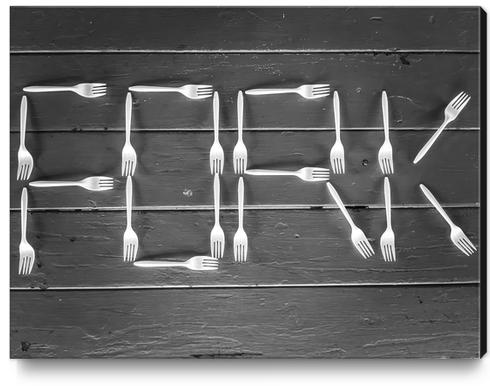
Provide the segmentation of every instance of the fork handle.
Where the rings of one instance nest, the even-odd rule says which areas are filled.
[[[25,136],[26,128],[27,108],[28,108],[27,103],[27,98],[24,94],[21,101],[20,112],[20,143],[21,147],[25,147]]]
[[[28,201],[27,188],[23,188],[21,198],[21,237],[22,241],[26,241],[26,235],[27,215],[27,211]]]
[[[247,169],[244,173],[249,175],[264,176],[297,176],[297,172],[295,171],[276,170],[260,169]]]
[[[451,227],[455,226],[455,225],[446,213],[442,207],[434,196],[429,190],[429,189],[422,184],[418,185],[426,197],[441,215],[444,219],[450,226]]]
[[[243,221],[244,201],[244,184],[243,177],[239,177],[238,188],[238,210],[239,224],[239,228],[243,228]]]
[[[36,187],[64,187],[77,186],[81,186],[80,182],[78,181],[34,181],[29,183],[29,186]]]
[[[391,227],[391,190],[390,183],[388,177],[384,177],[384,189],[385,203],[386,213],[387,225],[390,229]]]
[[[351,217],[347,211],[341,199],[336,190],[330,182],[327,182],[327,186],[330,193],[333,198],[351,227],[351,228],[355,228],[356,227]]]
[[[440,135],[450,121],[451,120],[445,119],[443,123],[440,127],[427,142],[418,153],[415,158],[413,162],[415,164],[417,164],[425,155]]]
[[[139,260],[141,261],[136,261],[132,264],[139,267],[154,268],[177,267],[187,267],[187,262],[162,261],[149,261]]]
[[[338,92],[334,91],[333,101],[334,109],[335,130],[336,136],[336,140],[340,142],[340,108]]]
[[[215,91],[213,95],[213,116],[214,134],[214,138],[216,142],[218,139],[219,133],[219,114],[220,106],[219,95],[217,91]]]
[[[385,141],[389,140],[389,113],[388,100],[386,91],[383,90],[382,95],[382,105],[383,125],[384,129]]]
[[[246,89],[245,94],[250,95],[264,95],[281,94],[296,93],[298,89],[294,88],[280,88],[282,89],[275,88],[271,88],[263,89],[257,88],[259,89],[253,89],[247,90]]]
[[[214,176],[214,208],[215,220],[215,224],[219,224],[219,220],[220,202],[220,184],[219,175],[217,172]]]
[[[133,189],[132,184],[132,177],[128,175],[126,183],[126,207],[127,221],[127,225],[130,226],[132,222],[132,193]]]
[[[244,104],[242,91],[241,90],[238,92],[237,103],[237,110],[238,130],[238,139],[242,141],[243,127],[243,104]]]
[[[127,94],[125,106],[125,127],[126,143],[129,143],[130,141],[131,122],[132,118],[132,97],[131,92],[128,92]]]
[[[31,92],[35,93],[42,92],[56,92],[73,91],[73,87],[69,86],[28,86],[23,88],[24,93],[25,92]]]
[[[132,86],[128,88],[129,91],[136,92],[180,92],[180,87],[173,87],[157,86],[153,86],[135,85],[137,86]]]

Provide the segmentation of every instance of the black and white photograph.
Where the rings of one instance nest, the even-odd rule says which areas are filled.
[[[478,6],[287,6],[185,6],[82,6],[37,6],[9,6],[9,150],[9,267],[9,358],[23,362],[38,359],[190,359],[218,360],[305,359],[472,359],[478,362],[486,353],[486,11]]]

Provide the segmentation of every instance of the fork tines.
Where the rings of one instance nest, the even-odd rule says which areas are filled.
[[[105,94],[107,90],[107,85],[104,83],[93,83],[92,86],[92,91],[94,95]]]
[[[345,172],[345,167],[343,161],[343,159],[339,158],[334,158],[331,163],[332,167],[333,170],[335,174],[344,174]]]
[[[197,88],[197,94],[198,98],[207,98],[213,95],[213,86],[211,85],[198,85]]]
[[[31,168],[30,164],[26,164],[22,163],[24,164],[19,164],[17,175],[17,180],[23,181],[28,179],[28,176],[29,178],[31,172]]]
[[[32,271],[33,266],[35,261],[34,256],[20,256],[20,261],[18,273],[20,275],[29,275]]]
[[[330,176],[330,172],[329,169],[320,168],[316,168],[312,170],[312,177],[313,179],[322,180],[328,180]]]
[[[468,102],[470,98],[470,96],[465,92],[461,92],[451,101],[451,105],[454,109],[459,110],[465,107],[463,104],[466,105]]]
[[[109,190],[113,189],[114,183],[114,179],[111,177],[105,177],[103,176],[99,178],[99,186],[101,189],[102,190]]]
[[[201,261],[201,265],[203,269],[209,269],[207,270],[217,269],[219,264],[218,260],[217,258],[209,257],[203,257]]]
[[[312,94],[315,96],[322,96],[324,95],[328,96],[330,92],[330,85],[328,84],[318,84],[312,87]]]
[[[366,258],[370,257],[374,255],[374,251],[371,245],[364,234],[363,232],[363,238],[356,243],[355,245],[356,249],[360,252],[363,257]]]
[[[387,174],[392,174],[394,173],[393,169],[392,162],[390,162],[390,159],[386,158],[380,158],[379,161],[382,172],[382,173]]]
[[[134,174],[136,165],[135,164],[132,160],[125,160],[123,164],[122,175],[125,176],[133,176]]]
[[[123,255],[123,260],[125,261],[132,262],[135,260],[136,256],[137,248],[135,244],[133,243],[129,243],[125,245],[125,249]]]
[[[455,244],[465,255],[469,256],[478,250],[463,232],[462,234]]]

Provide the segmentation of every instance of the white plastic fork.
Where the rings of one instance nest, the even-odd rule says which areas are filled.
[[[224,253],[225,243],[225,238],[223,230],[220,225],[219,217],[220,207],[220,184],[219,175],[215,173],[214,178],[214,204],[215,224],[211,232],[210,239],[210,245],[211,253],[212,257],[218,258],[222,258]]]
[[[334,90],[333,100],[334,110],[335,126],[336,140],[330,152],[330,163],[335,174],[341,174],[345,173],[345,169],[344,148],[340,136],[340,110],[338,92]]]
[[[127,224],[126,229],[124,233],[123,244],[123,257],[124,261],[131,262],[135,260],[137,255],[139,243],[138,236],[132,228],[132,190],[133,192],[132,183],[132,178],[129,176],[126,183],[126,204]]]
[[[125,144],[122,150],[122,161],[121,168],[123,176],[133,176],[134,174],[137,162],[137,156],[135,150],[131,144],[130,139],[131,128],[132,112],[132,96],[130,92],[127,93],[125,108]]]
[[[440,127],[422,148],[416,156],[413,162],[416,165],[425,155],[449,123],[456,119],[459,114],[464,108],[468,103],[471,98],[467,93],[461,92],[451,101],[445,109],[444,113],[445,117],[444,121]]]
[[[18,159],[17,180],[27,180],[30,176],[33,169],[34,164],[33,157],[27,149],[25,145],[26,122],[28,105],[27,107],[27,97],[23,96],[21,101],[20,112],[20,143],[18,153]]]
[[[295,93],[300,95],[306,99],[314,99],[324,97],[330,95],[330,89],[329,84],[307,84],[294,88],[272,88],[254,89],[246,90],[244,94],[251,95],[261,95],[284,94]]]
[[[195,256],[185,261],[181,262],[175,261],[160,261],[140,260],[133,263],[135,266],[149,268],[162,268],[179,267],[183,267],[192,270],[198,270],[202,271],[209,270],[217,270],[219,265],[218,259],[212,257],[206,256]]]
[[[449,224],[451,232],[450,231],[450,236],[452,243],[458,247],[464,254],[468,256],[472,254],[477,250],[476,248],[469,239],[464,233],[461,228],[455,225],[443,209],[442,207],[434,196],[429,190],[429,189],[422,184],[418,185],[426,197],[436,209],[447,223]]]
[[[244,197],[244,186],[243,177],[240,177],[238,184],[238,228],[235,234],[234,239],[234,257],[235,261],[240,262],[245,262],[247,258],[248,242],[248,238],[243,226]]]
[[[26,237],[27,217],[28,198],[27,193],[27,188],[23,188],[21,198],[21,241],[19,245],[19,264],[18,275],[26,275],[31,273],[35,259],[35,252],[32,246],[28,242]]]
[[[218,92],[214,92],[213,101],[213,113],[214,135],[214,141],[212,146],[210,150],[210,166],[211,174],[223,174],[224,160],[224,152],[222,147],[219,141],[219,111],[220,109],[219,96]]]
[[[242,91],[239,91],[237,101],[238,139],[233,152],[233,162],[234,170],[235,174],[243,174],[247,167],[247,149],[243,141],[243,95]]]
[[[129,87],[129,91],[136,92],[176,92],[180,93],[190,99],[203,99],[211,97],[213,93],[213,86],[207,85],[188,84],[178,87],[152,86],[148,86],[138,85]]]
[[[24,87],[22,91],[29,92],[33,92],[37,93],[42,92],[73,92],[83,97],[88,98],[94,98],[101,97],[106,95],[107,87],[105,83],[82,83],[72,86],[32,86]]]
[[[379,164],[381,169],[384,174],[394,174],[393,149],[389,137],[389,118],[388,101],[386,91],[383,90],[382,95],[382,104],[383,122],[385,139],[383,144],[379,150],[378,154],[378,158]]]
[[[114,181],[112,177],[98,176],[94,176],[92,177],[88,177],[84,179],[76,181],[34,181],[29,183],[29,186],[36,187],[71,187],[78,186],[90,191],[104,191],[113,189]]]
[[[261,169],[249,169],[244,172],[248,175],[263,176],[296,176],[304,181],[311,182],[321,182],[328,181],[330,173],[328,168],[310,167],[305,167],[296,171],[275,170]]]
[[[383,257],[385,261],[390,262],[396,262],[395,236],[392,228],[391,219],[391,194],[390,183],[388,177],[384,177],[384,189],[385,203],[386,213],[387,227],[385,231],[382,235],[380,239],[380,245]]]
[[[336,190],[329,181],[327,182],[327,186],[330,193],[333,198],[351,227],[351,240],[355,247],[362,256],[366,259],[371,256],[374,255],[374,251],[363,231],[355,225],[352,219],[346,209]]]

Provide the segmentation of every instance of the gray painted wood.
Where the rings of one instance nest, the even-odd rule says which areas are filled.
[[[474,204],[479,202],[479,131],[446,131],[419,165],[413,165],[412,160],[433,131],[396,131],[390,135],[395,151],[395,174],[391,178],[394,204],[400,205],[429,204],[418,187],[419,183],[427,184],[444,204]],[[209,150],[213,140],[212,132],[139,132],[132,135],[132,141],[139,157],[134,183],[134,204],[138,206],[213,205],[212,177],[209,171]],[[80,178],[89,175],[120,176],[121,149],[124,143],[124,132],[105,133],[28,133],[27,144],[36,160],[36,166],[31,179]],[[335,136],[333,131],[283,132],[250,132],[243,135],[248,148],[250,168],[298,169],[304,166],[318,166],[329,167],[329,154]],[[383,131],[354,131],[341,134],[346,151],[347,175],[331,175],[332,183],[336,185],[346,204],[363,206],[384,204],[382,175],[378,164],[377,153],[384,140]],[[325,183],[306,183],[295,177],[280,177],[274,178],[246,176],[245,203],[249,205],[290,205],[305,204],[315,206],[335,203],[328,195]],[[120,178],[115,191],[91,192],[78,188],[47,189],[31,188],[30,208],[76,207],[80,208],[119,207],[125,206],[124,179]],[[222,204],[237,204],[237,177],[233,174],[232,154],[236,139],[236,132],[224,132],[219,136],[225,151],[225,170],[222,180]],[[17,166],[17,146],[11,145],[11,207],[19,208],[22,184],[15,181]],[[18,134],[11,134],[11,141],[18,144]]]
[[[122,238],[126,222],[125,213],[121,211],[99,212],[34,212],[28,216],[29,226],[28,236],[37,254],[36,264],[31,276],[18,276],[18,243],[20,236],[20,212],[11,215],[11,286],[15,288],[108,287],[139,287],[236,286],[327,285],[427,283],[468,282],[479,282],[479,251],[470,257],[465,257],[450,241],[448,227],[434,209],[395,209],[392,214],[397,246],[398,262],[390,264],[383,261],[378,241],[386,226],[384,209],[350,210],[355,222],[364,230],[377,255],[365,261],[350,243],[350,228],[338,209],[326,210],[245,210],[245,227],[250,242],[247,264],[236,264],[233,260],[233,238],[237,225],[237,211],[225,211],[220,218],[226,237],[225,255],[217,272],[197,272],[179,269],[144,269],[122,262]],[[214,214],[210,211],[138,211],[133,214],[133,226],[139,237],[139,259],[183,260],[194,255],[209,255],[209,234],[213,226]],[[479,242],[479,217],[477,209],[452,208],[447,212],[478,248]]]
[[[33,131],[47,131],[122,130],[124,126],[124,103],[128,87],[137,84],[174,84],[197,83],[212,84],[221,94],[221,128],[236,128],[236,100],[238,91],[257,87],[329,82],[340,94],[342,116],[341,125],[349,128],[382,127],[381,102],[381,90],[386,89],[389,96],[391,123],[392,128],[435,128],[442,124],[444,107],[463,89],[473,98],[451,127],[479,127],[479,54],[411,54],[407,55],[339,54],[233,54],[147,54],[79,54],[74,55],[15,55],[11,57],[11,103],[10,110],[11,130],[19,131],[19,109],[23,86],[39,84],[75,84],[81,82],[106,82],[109,88],[107,96],[95,99],[85,99],[73,93],[49,94],[29,94],[29,118],[27,128]],[[296,95],[245,97],[245,128],[332,128],[334,124],[332,98],[308,100]],[[156,130],[181,129],[208,130],[212,128],[211,100],[192,101],[178,94],[148,94],[134,93],[133,129]]]
[[[105,51],[109,50],[210,51],[224,51],[251,50],[255,51],[362,50],[444,50],[479,50],[479,8],[373,8],[283,8],[125,8],[27,8],[13,7],[11,11],[11,52],[22,51],[82,51],[86,50]]]
[[[478,286],[465,286],[317,288],[174,290],[77,291],[11,291],[12,318],[10,356],[16,358],[151,357],[218,358],[275,358],[279,357],[314,358],[477,358],[479,354],[479,321]]]
[[[429,185],[475,244],[479,242],[480,8],[169,9],[15,8],[11,9],[11,176],[15,177],[20,99],[24,85],[105,80],[110,86],[107,97],[88,101],[75,95],[30,95],[27,141],[36,161],[35,178],[98,174],[118,175],[124,118],[124,100],[128,85],[154,82],[211,83],[221,92],[223,143],[229,160],[235,140],[237,90],[270,85],[328,81],[341,93],[342,127],[361,129],[342,133],[348,152],[348,176],[332,178],[356,220],[376,245],[384,223],[380,175],[375,157],[382,140],[380,90],[388,90],[397,173],[392,180],[395,228],[398,238],[399,262],[387,266],[379,255],[366,262],[352,250],[346,224],[326,194],[324,185],[306,185],[297,180],[266,181],[247,178],[246,204],[258,209],[245,211],[251,245],[249,262],[241,267],[232,263],[229,252],[218,273],[140,270],[122,263],[119,251],[124,221],[122,186],[106,195],[69,190],[30,193],[30,202],[36,210],[29,215],[29,235],[39,257],[32,277],[17,277],[20,183],[11,179],[11,254],[11,356],[16,358],[73,357],[349,357],[401,357],[474,358],[486,350],[480,341],[479,254],[465,258],[449,243],[446,226],[417,190],[419,181]],[[134,216],[143,254],[158,257],[206,251],[211,220],[211,179],[206,170],[212,123],[210,101],[193,102],[173,95],[135,95],[133,140],[141,157],[135,184],[137,209]],[[331,98],[314,102],[287,96],[245,99],[245,136],[253,167],[286,167],[303,163],[328,165],[328,149],[333,142]],[[471,93],[472,101],[420,167],[409,164],[418,150],[440,123],[445,105],[460,89]],[[235,177],[228,162],[223,182],[223,202],[228,205],[222,215],[229,248],[235,227]]]

